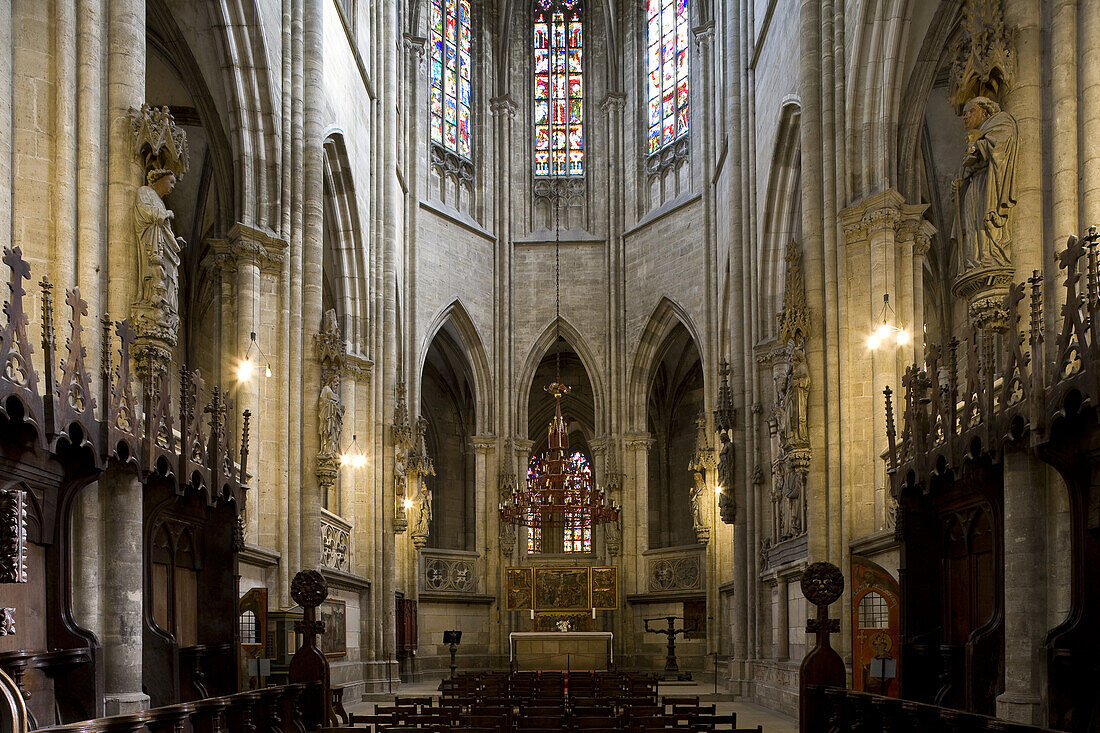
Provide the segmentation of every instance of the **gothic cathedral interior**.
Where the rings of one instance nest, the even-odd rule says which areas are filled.
[[[1100,0],[9,0],[0,16],[0,731],[584,730],[947,731],[1100,731],[1100,338],[1100,134]]]

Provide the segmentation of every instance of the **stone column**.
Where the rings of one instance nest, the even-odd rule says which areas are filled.
[[[107,715],[121,714],[147,709],[150,697],[142,692],[143,641],[143,488],[134,469],[111,463],[98,482],[104,514],[106,548],[110,548],[110,562],[106,563],[104,574],[104,591],[101,598],[105,688],[105,711]]]
[[[477,435],[470,438],[475,454],[475,543],[473,549],[479,553],[485,580],[482,592],[503,599],[499,556],[496,551],[499,532],[498,489],[495,474],[495,451],[497,440],[494,435]],[[499,644],[501,620],[500,613],[489,612],[487,644],[490,657],[502,653]]]
[[[107,217],[108,265],[107,312],[120,317],[129,312],[137,287],[136,237],[133,228],[133,207],[137,189],[144,184],[142,166],[132,151],[130,108],[140,108],[144,98],[146,43],[145,0],[118,0],[107,5],[109,14],[108,35],[110,42],[108,53],[107,110],[109,164]]]
[[[915,252],[917,239],[925,240],[935,229],[922,218],[927,204],[907,205],[899,193],[891,189],[841,211],[838,217],[844,229],[848,280],[843,289],[843,308],[851,328],[844,349],[849,367],[847,381],[849,385],[870,384],[869,391],[848,390],[844,398],[849,423],[843,480],[850,507],[851,524],[846,536],[860,537],[876,530],[876,501],[880,506],[885,498],[886,477],[884,464],[880,457],[886,446],[882,391],[888,383],[897,390],[899,363],[912,361],[917,356],[912,342],[920,338],[924,315],[916,312],[914,291],[921,287],[915,280],[917,256],[906,262],[899,261],[906,252]],[[870,352],[865,341],[880,322],[885,291],[891,295],[893,325],[907,329],[911,344],[899,347],[892,341],[883,343],[879,349]],[[843,558],[834,558],[838,565],[847,561]]]
[[[13,23],[12,2],[0,6],[0,248],[11,246],[12,224],[12,143],[14,136],[12,110],[13,64]]]
[[[623,574],[621,591],[623,596],[633,593],[642,593],[646,592],[644,551],[648,548],[648,453],[653,444],[653,439],[648,432],[624,433],[624,483],[622,517],[622,551],[621,566]],[[632,650],[636,644],[637,628],[641,623],[634,618],[632,606],[624,606],[623,611],[616,616],[614,633],[618,642],[617,654],[623,655],[623,667],[631,664],[633,660],[625,656],[626,650]]]
[[[300,387],[302,391],[301,422],[298,432],[301,436],[301,560],[303,568],[310,569],[317,567],[320,561],[320,511],[322,503],[319,483],[316,476],[316,462],[321,440],[317,430],[317,397],[320,391],[320,366],[313,349],[312,337],[321,327],[323,223],[323,136],[322,109],[324,102],[323,66],[324,60],[322,47],[324,10],[322,0],[305,0],[303,22],[304,36],[303,163],[304,193],[302,271],[302,309],[301,324],[303,344],[302,379]]]
[[[1046,564],[1042,561],[1046,531],[1046,513],[1038,509],[1046,503],[1036,500],[1044,494],[1044,478],[1041,465],[1025,451],[1006,451],[1004,458],[1004,535],[1005,555],[1004,578],[1005,617],[1005,690],[997,699],[997,716],[1025,724],[1041,725],[1045,662],[1042,646],[1047,627]]]
[[[104,165],[102,100],[104,20],[105,13],[103,0],[79,0],[77,4],[76,97],[75,133],[77,137],[76,200],[76,283],[82,287],[82,297],[87,301],[89,316],[98,316],[104,312],[101,302],[105,297],[104,274],[100,269],[101,253],[106,244],[102,235],[103,228],[105,187]],[[101,363],[100,345],[97,339],[87,344],[89,369],[97,369]],[[0,208],[4,202],[0,196]]]
[[[1045,174],[1051,167],[1043,165],[1044,144],[1042,130],[1044,92],[1042,88],[1041,71],[1043,64],[1043,26],[1040,4],[1032,0],[1004,0],[1004,17],[1007,28],[1015,29],[1016,75],[1008,89],[1003,108],[1015,116],[1018,124],[1018,142],[1016,168],[1017,203],[1012,216],[1012,263],[1015,273],[1012,279],[1019,281],[1028,278],[1034,269],[1044,270],[1044,196]],[[1085,7],[1096,4],[1089,1],[1082,3]],[[1085,47],[1090,48],[1093,42],[1089,38]],[[1088,52],[1085,60],[1096,55]],[[1090,129],[1086,123],[1080,129]],[[1091,30],[1094,26],[1083,26]]]
[[[789,579],[780,576],[777,580],[776,593],[777,597],[776,628],[776,659],[780,661],[788,661],[790,656],[789,645],[790,634],[789,623]]]

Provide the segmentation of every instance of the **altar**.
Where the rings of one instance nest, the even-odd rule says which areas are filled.
[[[509,636],[509,657],[511,668],[518,671],[545,670],[609,670],[613,668],[613,634],[609,632],[512,632]]]

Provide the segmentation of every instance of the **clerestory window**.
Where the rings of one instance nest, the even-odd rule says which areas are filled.
[[[581,0],[535,0],[533,31],[534,77],[534,175],[538,177],[561,176],[583,176],[585,160],[584,133],[583,25]]]
[[[470,0],[431,0],[430,35],[430,75],[429,108],[430,138],[433,143],[466,159],[471,158],[471,32],[470,28],[471,14]]]
[[[648,106],[647,154],[654,155],[689,133],[689,76],[690,56],[688,48],[688,0],[648,0],[646,18],[647,26],[646,77]]]

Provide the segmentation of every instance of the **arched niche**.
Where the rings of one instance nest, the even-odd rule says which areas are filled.
[[[433,508],[428,541],[430,548],[472,550],[476,547],[475,520],[475,455],[471,443],[477,424],[477,404],[473,371],[461,337],[452,321],[448,320],[437,332],[427,351],[421,376],[420,399],[420,415],[427,420],[426,449],[434,464],[435,475],[424,478],[433,493]]]
[[[592,384],[581,358],[567,341],[560,339],[550,345],[539,363],[529,387],[527,406],[527,436],[533,442],[527,461],[523,462],[522,470],[527,470],[531,456],[541,456],[549,448],[549,426],[556,410],[555,399],[545,388],[555,381],[560,381],[572,390],[561,398],[561,411],[566,424],[570,454],[580,452],[591,465],[594,461],[590,444],[595,432],[595,400]],[[563,526],[555,526],[552,530],[544,527],[538,551],[544,554],[555,554],[563,551]],[[530,547],[529,536],[524,538],[524,547]]]
[[[697,435],[696,418],[705,407],[704,381],[699,348],[682,323],[677,323],[666,336],[658,351],[648,391],[646,406],[647,429],[653,440],[648,463],[648,531],[650,548],[670,547],[693,544],[697,541],[692,522],[690,490],[694,483],[688,467]]]

